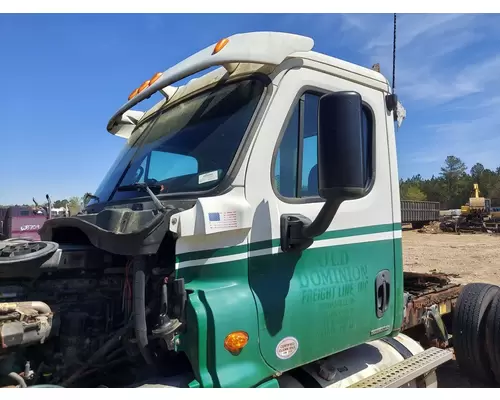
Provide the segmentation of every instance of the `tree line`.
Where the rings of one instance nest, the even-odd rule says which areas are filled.
[[[52,198],[52,208],[64,208],[67,206],[73,216],[75,214],[82,208],[83,205],[88,203],[89,198],[84,195],[80,197],[78,196],[73,196],[66,199],[62,199],[54,200]],[[43,201],[39,201],[35,198],[34,200],[37,200],[39,206],[48,206],[47,202],[44,197]],[[14,204],[16,206],[31,207],[35,205],[34,203],[30,204]],[[13,203],[9,205],[1,205],[1,207],[5,207],[14,206]]]
[[[66,205],[70,208],[75,208],[80,206],[88,201],[85,197],[85,196],[80,197],[76,196],[74,196],[67,199],[57,200],[52,202],[52,207],[57,208],[66,207]]]
[[[455,156],[448,156],[445,160],[438,176],[433,176],[429,179],[425,179],[419,174],[404,180],[400,178],[400,188],[401,198],[406,200],[429,201],[437,201],[441,203],[441,209],[457,209],[469,201],[469,198],[473,196],[473,183],[479,183],[480,196],[490,198],[492,206],[500,206],[500,166],[494,171],[487,169],[480,163],[474,164],[469,170],[464,162],[459,158]]]

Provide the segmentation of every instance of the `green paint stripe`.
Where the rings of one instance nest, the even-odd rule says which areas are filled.
[[[198,251],[180,254],[176,256],[176,262],[182,262],[195,260],[200,259],[205,259],[224,256],[240,254],[240,253],[247,252],[247,244],[241,245],[224,248],[205,250]]]
[[[258,242],[224,248],[197,251],[180,254],[176,256],[176,262],[181,262],[225,256],[234,255],[248,252],[249,251],[256,251],[276,247],[280,245],[280,239],[274,239],[272,240],[266,240]],[[401,223],[392,223],[386,224],[345,229],[333,231],[328,231],[316,238],[315,240],[324,240],[333,239],[370,234],[389,232],[395,230],[402,230]]]
[[[328,231],[319,236],[316,240],[324,240],[342,238],[346,237],[363,235],[368,234],[382,233],[392,231],[397,229],[395,226],[399,224],[394,224],[384,224],[372,226],[368,226],[357,228],[352,228],[340,230],[332,231]]]
[[[247,252],[250,248],[250,251],[255,251],[275,247],[280,245],[280,239],[275,239],[273,240],[268,240],[252,243],[249,245],[245,244],[224,248],[197,251],[193,252],[185,253],[177,255],[176,260],[178,262],[190,261],[200,259],[206,259],[216,257],[226,256],[239,254]]]

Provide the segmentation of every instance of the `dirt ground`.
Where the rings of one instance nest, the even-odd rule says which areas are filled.
[[[463,233],[459,235],[451,233],[421,233],[417,231],[405,230],[403,234],[403,253],[404,267],[406,271],[423,273],[437,271],[455,275],[452,280],[458,283],[482,282],[500,285],[500,235],[478,233],[474,234],[468,233]]]
[[[412,230],[403,230],[403,251],[404,267],[406,271],[426,273],[431,272],[441,272],[454,275],[452,280],[458,283],[482,282],[500,285],[500,235],[478,234],[463,233],[459,235],[451,233],[422,233]],[[460,374],[456,361],[452,360],[438,368],[438,386],[444,388],[477,388],[485,386],[478,383],[471,384],[468,379]]]

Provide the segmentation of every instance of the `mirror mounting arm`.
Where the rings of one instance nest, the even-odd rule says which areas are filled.
[[[327,229],[331,223],[339,208],[344,199],[334,198],[336,199],[328,199],[322,207],[314,221],[309,224],[303,226],[301,234],[304,238],[308,238],[312,239],[324,233]]]
[[[322,234],[326,231],[338,210],[343,199],[333,199],[327,200],[319,212],[316,218],[312,221],[308,218],[300,214],[285,214],[281,216],[280,226],[281,232],[281,248],[283,252],[289,252],[302,251],[309,247],[314,242],[314,238]]]

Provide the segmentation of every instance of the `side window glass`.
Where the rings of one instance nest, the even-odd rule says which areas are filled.
[[[303,97],[301,104],[303,111],[303,121],[302,125],[303,129],[302,150],[302,162],[301,171],[302,183],[301,192],[299,197],[314,197],[318,196],[318,182],[317,159],[317,140],[318,118],[318,114],[319,96],[314,94],[306,93]]]
[[[366,106],[363,109],[363,145],[365,166],[367,179],[365,185],[369,184],[373,177],[373,139],[374,135],[373,130],[373,117],[371,112]]]
[[[304,138],[303,145],[302,177],[302,184],[301,197],[307,197],[318,196],[318,181],[317,158],[317,136],[312,136]]]
[[[301,98],[295,108],[282,139],[278,151],[274,171],[276,189],[281,196],[289,198],[318,197],[317,143],[318,115],[319,95],[311,93],[306,93]],[[372,152],[373,145],[372,116],[371,112],[365,107],[363,115],[363,132],[364,136],[363,145],[365,166],[369,183],[373,175]]]
[[[281,142],[277,155],[274,174],[275,178],[275,185],[278,191],[282,196],[292,198],[297,196],[297,166],[298,160],[299,126],[299,107],[296,106],[283,136]]]

